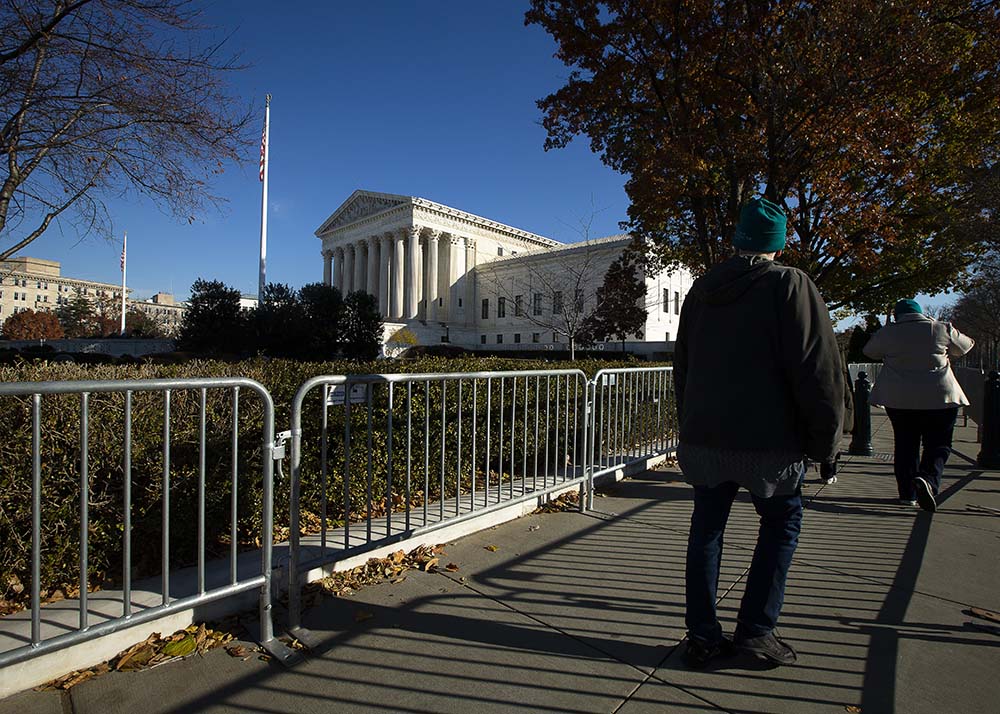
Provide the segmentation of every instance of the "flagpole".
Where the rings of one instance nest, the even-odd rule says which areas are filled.
[[[123,247],[121,263],[122,275],[121,317],[120,332],[121,336],[125,336],[126,328],[126,280],[127,258],[127,231],[124,231]]]
[[[268,174],[269,136],[269,110],[271,95],[266,94],[265,117],[261,150],[261,173],[260,178],[263,183],[262,196],[260,244],[259,276],[258,293],[258,305],[263,299],[264,288],[266,283],[266,255],[267,221]]]

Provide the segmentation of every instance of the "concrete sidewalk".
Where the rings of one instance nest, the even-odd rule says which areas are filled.
[[[833,712],[898,713],[993,712],[1000,710],[1000,629],[964,613],[971,606],[1000,611],[1000,515],[987,509],[1000,509],[1000,472],[985,472],[955,457],[948,467],[939,510],[934,516],[897,503],[890,459],[847,459],[837,485],[821,486],[812,473],[805,489],[808,505],[779,631],[799,650],[798,665],[772,669],[746,658],[729,659],[709,671],[692,672],[682,666],[684,550],[692,496],[676,472],[652,472],[614,486],[596,501],[597,512],[532,515],[448,544],[440,563],[456,563],[458,572],[410,573],[402,583],[376,585],[344,599],[327,598],[307,613],[305,623],[324,644],[292,670],[254,659],[243,662],[220,650],[150,670],[97,676],[65,693],[28,692],[0,701],[0,714],[128,712],[563,712]],[[720,618],[732,630],[756,533],[756,518],[748,499],[741,498],[730,521],[722,576]],[[876,452],[891,453],[891,430],[882,413],[873,415]],[[959,428],[955,447],[972,458],[978,451],[972,428]]]

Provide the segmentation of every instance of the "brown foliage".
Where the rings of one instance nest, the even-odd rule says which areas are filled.
[[[811,273],[832,305],[881,309],[899,297],[950,287],[990,240],[997,241],[997,157],[1000,152],[1000,14],[995,3],[954,0],[887,3],[876,0],[835,0],[819,3],[779,0],[757,3],[704,0],[664,3],[653,0],[534,0],[525,21],[541,25],[557,41],[557,56],[573,69],[565,86],[539,102],[548,136],[545,148],[564,147],[574,136],[586,135],[605,163],[628,176],[630,230],[657,246],[650,256],[654,263],[684,263],[700,271],[727,257],[741,206],[761,192],[787,209],[792,232],[784,260]]]
[[[29,309],[10,316],[3,322],[3,334],[7,339],[18,340],[51,339],[59,339],[64,337],[63,329],[55,315],[48,312],[37,312]]]

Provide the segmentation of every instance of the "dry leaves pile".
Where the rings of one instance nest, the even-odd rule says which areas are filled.
[[[422,570],[428,572],[434,572],[439,568],[440,556],[444,554],[444,544],[432,546],[421,545],[406,554],[402,549],[384,558],[372,558],[362,565],[349,570],[335,573],[305,588],[304,599],[308,605],[314,605],[324,593],[338,597],[346,597],[354,594],[363,587],[388,580],[394,584],[406,580],[405,572],[409,570]],[[450,563],[443,568],[452,572],[459,570],[457,565]]]
[[[39,691],[52,690],[66,690],[89,679],[111,671],[135,671],[150,668],[195,654],[203,654],[209,650],[225,645],[234,639],[231,633],[210,629],[203,623],[199,625],[192,625],[167,637],[161,637],[159,633],[153,633],[147,639],[132,646],[108,661],[87,669],[75,671],[35,688]],[[227,646],[227,650],[233,656],[251,655],[256,652],[240,645],[233,645],[246,652],[235,654]]]
[[[548,501],[534,511],[533,513],[551,513],[578,510],[579,506],[579,495],[577,491],[572,491],[564,493],[555,499]]]

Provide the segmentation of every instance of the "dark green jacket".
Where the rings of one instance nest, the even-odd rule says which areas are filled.
[[[683,304],[674,356],[674,377],[682,443],[728,450],[764,450],[801,452],[816,462],[832,458],[840,437],[844,406],[844,384],[839,352],[826,305],[813,282],[804,272],[765,260],[734,257],[718,265],[696,281]]]

